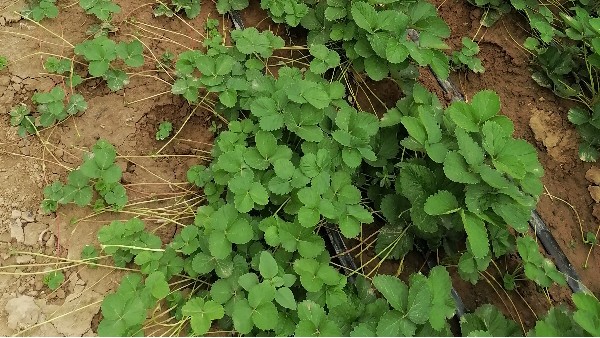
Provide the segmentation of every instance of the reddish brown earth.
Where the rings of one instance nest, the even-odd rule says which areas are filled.
[[[42,132],[40,137],[18,138],[15,129],[9,126],[8,109],[21,102],[29,103],[34,91],[47,91],[63,79],[45,73],[42,66],[44,52],[72,56],[68,42],[75,44],[85,39],[87,27],[94,22],[79,6],[60,1],[61,13],[57,19],[44,21],[44,29],[11,13],[23,6],[23,0],[0,1],[0,52],[12,61],[7,69],[0,72],[0,266],[11,275],[0,274],[0,335],[12,335],[20,331],[7,326],[9,320],[4,308],[9,301],[22,295],[31,297],[31,310],[38,325],[22,335],[93,335],[98,321],[99,303],[103,295],[115,289],[120,272],[110,269],[90,270],[79,265],[66,270],[67,281],[55,292],[42,285],[42,268],[26,264],[45,263],[53,269],[57,260],[47,256],[78,259],[83,245],[94,242],[97,230],[111,220],[133,216],[104,214],[88,218],[90,211],[69,207],[62,208],[55,218],[41,215],[38,211],[44,186],[66,175],[66,169],[78,166],[84,150],[89,149],[100,136],[115,144],[120,155],[119,164],[125,169],[124,180],[131,202],[140,203],[136,213],[166,241],[176,232],[178,225],[189,223],[192,208],[182,202],[195,196],[185,183],[185,172],[189,166],[205,160],[213,136],[209,130],[211,113],[201,108],[195,111],[181,99],[168,93],[172,80],[168,74],[154,72],[154,57],[167,50],[176,53],[201,46],[203,23],[207,17],[219,18],[212,2],[204,2],[201,15],[187,24],[175,18],[153,18],[148,0],[117,1],[124,10],[114,18],[118,26],[117,39],[129,39],[128,34],[136,33],[155,55],[145,52],[147,63],[124,90],[112,94],[102,82],[88,81],[80,90],[90,105],[85,113]],[[530,77],[529,54],[518,45],[527,37],[526,24],[518,15],[506,16],[492,28],[479,27],[481,11],[461,0],[433,0],[452,29],[452,36],[447,43],[453,48],[459,48],[462,36],[475,37],[481,48],[480,56],[486,69],[483,74],[457,73],[452,78],[468,98],[481,89],[492,89],[500,95],[503,105],[502,112],[514,121],[517,135],[535,144],[546,173],[543,180],[548,193],[541,198],[538,210],[582,278],[583,283],[594,293],[600,294],[599,250],[595,248],[588,257],[589,245],[583,244],[582,233],[597,231],[600,221],[593,216],[594,206],[600,219],[600,209],[590,195],[596,193],[593,173],[585,175],[592,166],[577,159],[577,135],[566,119],[566,113],[572,103],[556,98],[551,92],[536,85]],[[473,286],[457,277],[453,281],[469,311],[484,303],[493,303],[527,329],[552,304],[570,299],[568,288],[551,288],[547,296],[530,283],[518,283],[517,291],[503,291],[501,275],[515,268],[517,260],[511,257],[489,269],[485,280]],[[243,13],[245,24],[286,34],[283,28],[265,19],[265,14],[254,1],[250,9]],[[412,255],[405,259],[402,266],[392,262],[379,267],[372,263],[368,269],[379,268],[381,272],[406,274],[423,268],[422,259]],[[183,127],[178,136],[158,156],[152,157],[165,143],[153,139],[157,126],[163,120],[173,121],[175,130]],[[383,84],[377,92],[381,102],[374,100],[371,109],[379,113],[384,105],[392,107],[400,94],[391,84]],[[431,75],[423,72],[425,86],[444,97]],[[23,240],[13,238],[11,230],[17,223],[23,230]],[[356,94],[361,103],[373,94],[359,89]],[[71,311],[78,315],[45,322]],[[168,214],[158,212],[156,207],[168,208]],[[17,268],[5,269],[18,262],[22,265]],[[30,223],[27,211],[35,215]],[[177,222],[164,221],[166,215]],[[368,249],[365,258],[373,257]]]

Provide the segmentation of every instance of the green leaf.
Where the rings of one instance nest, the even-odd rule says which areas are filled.
[[[410,136],[414,138],[420,145],[425,145],[427,138],[427,133],[425,128],[419,119],[415,117],[409,116],[405,116],[401,118],[401,122],[408,132]]]
[[[173,126],[171,122],[167,121],[162,121],[164,122],[161,122],[155,136],[156,140],[163,140],[167,139],[170,135],[173,129]]]
[[[453,194],[446,190],[440,190],[435,194],[428,197],[425,203],[424,208],[426,213],[433,216],[453,213],[461,209],[456,198]]]
[[[455,151],[450,151],[447,155],[444,161],[444,167],[443,167],[445,175],[451,180],[458,183],[471,184],[475,184],[480,182],[478,175],[470,171],[470,170],[463,156]]]
[[[252,309],[245,298],[239,301],[234,303],[232,316],[234,327],[238,332],[242,334],[246,334],[250,333],[254,325],[252,317],[254,311],[253,307]]]
[[[469,104],[459,101],[455,101],[447,108],[446,112],[457,126],[469,132],[478,132],[479,130],[478,123],[475,115],[474,110]]]
[[[412,321],[405,317],[402,313],[398,311],[393,310],[385,313],[379,320],[376,331],[377,336],[384,337],[390,337],[405,336],[409,337],[414,336],[416,331],[417,327]]]
[[[165,298],[170,292],[169,284],[167,282],[164,274],[159,271],[155,271],[146,277],[145,283],[147,288],[149,288],[151,293],[155,298],[159,300]]]
[[[117,91],[123,89],[129,82],[127,74],[121,70],[108,69],[102,73],[102,77],[107,81],[107,86],[113,91]],[[90,71],[91,74],[91,69]],[[91,68],[91,64],[90,67]]]
[[[220,319],[224,316],[224,310],[223,306],[211,300],[205,302],[202,298],[196,297],[187,301],[185,305],[181,309],[183,315],[191,317],[191,326],[195,335],[204,335],[210,328],[211,323],[213,320]]]
[[[279,268],[277,262],[269,252],[263,251],[260,256],[259,270],[262,277],[266,279],[270,279],[276,276],[279,272]]]
[[[272,302],[268,302],[262,304],[255,308],[252,315],[252,319],[255,325],[258,329],[265,330],[270,330],[274,329],[277,325],[279,315],[276,306]]]
[[[370,78],[376,81],[380,81],[387,77],[389,73],[389,69],[387,64],[384,59],[374,56],[368,58],[364,60],[365,71]]]
[[[144,46],[142,44],[139,40],[134,40],[128,43],[126,42],[120,42],[116,47],[116,52],[117,56],[125,62],[125,64],[131,67],[139,67],[143,65],[144,59],[142,54]]]
[[[456,305],[454,300],[451,295],[452,287],[452,282],[448,272],[443,266],[436,266],[430,271],[428,279],[430,288],[433,294],[431,311],[429,315],[429,322],[434,330],[441,331],[446,325],[446,319],[452,318],[456,310]]]
[[[413,274],[410,279],[410,286],[408,294],[407,308],[406,312],[409,319],[416,324],[423,324],[428,321],[431,308],[432,294],[427,281],[427,278],[421,274]]]
[[[459,152],[465,159],[468,164],[472,166],[475,166],[482,163],[484,160],[484,155],[483,150],[478,143],[474,141],[472,137],[465,131],[457,128],[455,131],[456,138],[459,146]]]
[[[489,253],[489,243],[487,231],[484,221],[474,214],[470,212],[461,211],[461,216],[465,230],[467,234],[468,243],[472,253],[477,258],[482,258],[486,257]]]
[[[275,296],[275,301],[279,304],[285,308],[293,310],[295,310],[297,306],[294,295],[291,290],[287,287],[283,287],[278,289]]]
[[[385,275],[378,275],[373,278],[373,283],[375,287],[384,297],[393,308],[401,312],[407,311],[406,310],[408,299],[408,287],[399,279],[397,277]]]
[[[64,274],[60,271],[52,271],[45,275],[43,279],[44,284],[50,288],[51,290],[55,290],[59,288],[62,284],[64,282],[65,278]]]
[[[500,110],[500,100],[497,94],[490,90],[485,90],[479,92],[474,95],[470,103],[472,105],[475,116],[478,120],[481,123],[488,120],[498,114]]]
[[[355,24],[359,27],[372,34],[378,25],[378,16],[376,10],[369,4],[365,2],[357,1],[359,2],[353,2],[351,8],[351,13]]]
[[[574,293],[572,298],[578,310],[573,315],[574,321],[578,324],[592,336],[600,336],[600,303],[594,296],[584,293]]]
[[[70,97],[66,108],[66,112],[70,115],[74,115],[78,112],[82,112],[86,110],[88,106],[87,103],[81,94],[74,93]]]

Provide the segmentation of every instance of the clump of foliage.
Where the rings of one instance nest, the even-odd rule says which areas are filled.
[[[463,37],[462,42],[463,46],[461,50],[453,52],[451,60],[452,64],[455,65],[455,68],[459,68],[465,66],[472,71],[476,73],[482,73],[486,70],[482,65],[481,61],[476,55],[480,52],[479,46],[477,43],[466,37]]]
[[[106,81],[109,88],[114,91],[122,89],[129,81],[127,74],[122,70],[111,67],[111,63],[118,58],[124,61],[125,64],[130,67],[138,67],[142,66],[144,62],[143,54],[143,44],[138,40],[134,40],[130,42],[119,42],[118,44],[105,36],[99,36],[92,40],[88,40],[76,45],[74,50],[75,54],[83,56],[89,63],[88,68],[88,73],[94,77],[101,77]]]
[[[189,19],[192,19],[199,15],[201,10],[201,1],[193,0],[171,0],[171,3],[168,5],[164,3],[160,3],[155,7],[153,12],[155,16],[164,16],[171,17],[175,15],[175,13],[184,12]]]
[[[575,125],[581,137],[579,149],[579,155],[582,161],[593,162],[597,161],[600,157],[600,103],[598,103],[593,106],[591,114],[587,111],[577,107],[570,109],[568,116],[569,121]]]
[[[87,103],[81,94],[74,93],[67,97],[62,87],[57,86],[48,92],[37,92],[32,96],[32,100],[36,107],[37,113],[40,114],[38,118],[33,117],[29,108],[23,103],[12,108],[10,112],[11,118],[10,122],[12,126],[19,126],[19,135],[24,138],[28,134],[35,134],[38,130],[37,126],[48,127],[58,122],[62,121],[68,117],[83,111],[87,110]]]
[[[484,9],[485,11],[481,19],[481,24],[486,27],[490,27],[500,19],[503,15],[508,13],[511,11],[512,7],[509,0],[468,0],[471,4],[475,5]]]
[[[158,141],[167,139],[170,135],[173,129],[173,126],[171,122],[167,121],[162,121],[159,126],[155,136]]]
[[[0,56],[0,71],[4,70],[8,65],[8,60],[5,56],[1,55]]]
[[[449,36],[450,30],[444,21],[438,17],[434,6],[424,1],[408,2],[388,1],[382,6],[374,6],[368,2],[344,0],[340,1],[323,1],[310,8],[301,21],[302,26],[309,30],[308,44],[325,44],[330,41],[341,44],[347,59],[351,61],[355,70],[364,71],[374,80],[381,80],[391,75],[396,78],[404,78],[410,72],[412,61],[420,66],[430,66],[441,78],[447,78],[449,70],[448,59],[443,51],[449,47],[442,41]],[[406,38],[409,29],[416,30],[419,35],[419,41],[415,42]]]
[[[221,14],[225,14],[231,11],[239,11],[244,9],[248,7],[250,1],[246,0],[218,0],[216,5],[218,13]]]
[[[23,15],[37,22],[41,21],[45,18],[55,18],[59,15],[59,11],[56,5],[56,0],[32,0],[30,3],[28,8],[23,11]]]
[[[59,204],[65,204],[74,203],[81,207],[90,205],[94,196],[94,190],[100,195],[95,202],[95,207],[100,207],[106,205],[110,206],[113,210],[121,210],[128,202],[125,189],[120,183],[122,172],[121,168],[115,163],[116,156],[116,152],[113,146],[105,140],[99,140],[93,147],[91,152],[84,155],[84,160],[81,166],[77,169],[71,171],[68,176],[66,183],[59,182],[55,182],[44,188],[44,199],[41,205],[41,210],[47,213],[56,211]]]
[[[58,271],[54,270],[45,275],[43,279],[43,282],[49,289],[54,290],[58,289],[62,284],[64,282],[65,278],[64,274],[60,271]]]
[[[101,21],[106,22],[110,21],[113,15],[120,12],[121,10],[120,6],[113,2],[113,0],[79,0],[80,6],[84,9],[87,14],[91,14],[97,17]]]

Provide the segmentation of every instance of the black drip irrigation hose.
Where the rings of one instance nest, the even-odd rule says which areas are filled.
[[[567,276],[567,283],[573,292],[589,292],[589,290],[582,284],[578,275],[573,266],[562,250],[554,237],[537,211],[535,209],[529,222],[530,226],[534,231],[545,249],[554,260],[557,268]]]
[[[355,272],[359,270],[353,258],[349,253],[345,243],[340,233],[326,226],[324,228],[330,243],[345,273],[346,271]],[[455,315],[459,320],[465,313],[465,306],[460,296],[453,286],[451,290],[451,295],[455,302],[456,308]],[[228,13],[233,25],[235,29],[244,29],[244,24],[239,11],[231,10]],[[442,81],[438,79],[438,82],[442,88],[448,88],[449,90],[454,87],[449,81]],[[437,265],[430,257],[427,260],[427,264],[430,270]],[[354,283],[355,279],[354,275],[350,274],[348,278],[351,283]],[[458,90],[455,97],[460,97],[462,100],[462,96]]]
[[[529,224],[547,253],[554,259],[555,264],[559,271],[566,275],[567,283],[573,293],[584,291],[585,292],[590,292],[582,283],[579,276],[547,226],[537,211],[533,210]],[[450,80],[444,80],[432,71],[432,73],[445,94],[450,96],[451,101],[465,101],[463,94],[460,91]],[[419,35],[417,31],[409,29],[408,34],[409,38],[415,42],[419,42]]]

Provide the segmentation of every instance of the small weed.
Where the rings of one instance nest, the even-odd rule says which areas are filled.
[[[156,133],[156,140],[157,140],[161,141],[166,139],[170,136],[173,129],[173,127],[172,123],[168,121],[163,121],[165,122],[161,122]]]

